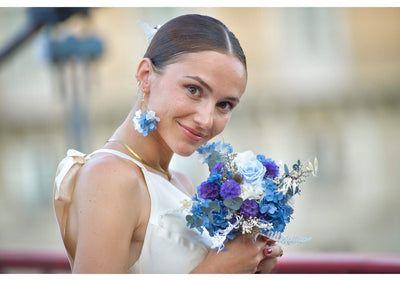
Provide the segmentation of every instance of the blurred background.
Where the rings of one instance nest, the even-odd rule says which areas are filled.
[[[400,8],[98,8],[84,9],[64,19],[60,14],[54,18],[40,10],[2,7],[0,11],[0,201],[0,250],[39,250],[64,251],[53,209],[52,201],[54,177],[58,163],[70,147],[87,153],[101,147],[126,116],[134,103],[137,91],[135,75],[137,65],[145,52],[148,42],[137,21],[148,22],[152,27],[163,23],[176,16],[188,13],[198,13],[216,17],[226,24],[239,39],[247,57],[249,78],[246,93],[223,134],[223,139],[232,144],[237,151],[250,150],[290,164],[298,160],[313,160],[316,155],[319,161],[319,174],[305,183],[297,200],[292,222],[287,226],[287,233],[313,239],[303,245],[285,247],[285,254],[320,253],[348,253],[372,255],[400,255],[400,186],[395,176],[400,170]],[[188,175],[196,186],[207,176],[207,168],[200,165],[195,154],[188,158],[174,157],[172,166]],[[14,51],[5,52],[12,42],[17,42],[24,33],[33,35]],[[33,24],[39,20],[43,26]]]

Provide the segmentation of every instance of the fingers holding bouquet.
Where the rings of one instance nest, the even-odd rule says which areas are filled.
[[[264,249],[264,256],[267,258],[273,258],[282,257],[283,255],[283,251],[282,247],[273,240],[265,236],[262,236],[257,238],[257,239],[261,239],[266,242],[266,246]]]
[[[263,250],[263,257],[261,261],[259,263],[255,272],[256,273],[270,273],[276,265],[278,261],[278,258],[282,256],[283,255],[283,251],[282,247],[273,240],[268,238],[268,237],[263,236],[256,239],[261,239],[264,241],[266,241],[266,245]]]

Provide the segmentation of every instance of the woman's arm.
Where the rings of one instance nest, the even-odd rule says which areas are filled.
[[[73,268],[73,273],[126,273],[130,263],[130,253],[132,237],[139,223],[141,209],[145,200],[141,200],[145,195],[139,183],[138,177],[131,176],[133,168],[112,156],[105,156],[84,165],[77,180],[74,198],[76,204],[77,234],[76,251]]]

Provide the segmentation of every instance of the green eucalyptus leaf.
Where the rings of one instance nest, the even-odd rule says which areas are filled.
[[[192,216],[191,215],[187,215],[186,217],[187,225],[188,227],[192,228],[194,224],[194,220]]]
[[[211,155],[211,159],[208,163],[209,171],[211,171],[213,167],[218,163],[216,162],[219,162],[221,157],[220,153],[216,151],[213,151]]]
[[[200,216],[196,217],[196,218],[195,222],[197,226],[201,226],[202,225],[204,220],[203,217]]]
[[[208,208],[204,206],[201,206],[200,208],[203,212],[207,214],[211,212],[211,208]]]
[[[287,165],[285,164],[284,163],[284,168],[286,176],[289,176],[289,170]]]
[[[216,151],[213,151],[211,155],[211,159],[215,161],[218,161],[221,157],[220,153]]]
[[[211,224],[215,223],[214,222],[213,217],[211,211],[208,215],[208,218]]]
[[[211,210],[212,211],[216,212],[220,212],[220,206],[218,202],[213,201],[209,203],[209,207]]]
[[[243,202],[243,199],[239,197],[238,197],[231,199],[229,198],[225,199],[223,203],[228,208],[236,211],[239,210]]]
[[[291,197],[293,196],[293,188],[291,187],[289,187],[287,193],[288,196]]]
[[[211,171],[213,167],[214,167],[217,162],[213,160],[210,160],[208,163],[208,167],[210,172]]]

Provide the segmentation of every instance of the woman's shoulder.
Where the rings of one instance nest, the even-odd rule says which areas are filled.
[[[140,168],[132,162],[111,154],[103,153],[93,155],[80,170],[77,178],[75,191],[81,194],[78,198],[95,197],[99,200],[105,200],[108,202],[114,201],[114,204],[118,204],[122,201],[131,201],[142,200],[142,197],[147,195],[147,191],[142,173]]]

